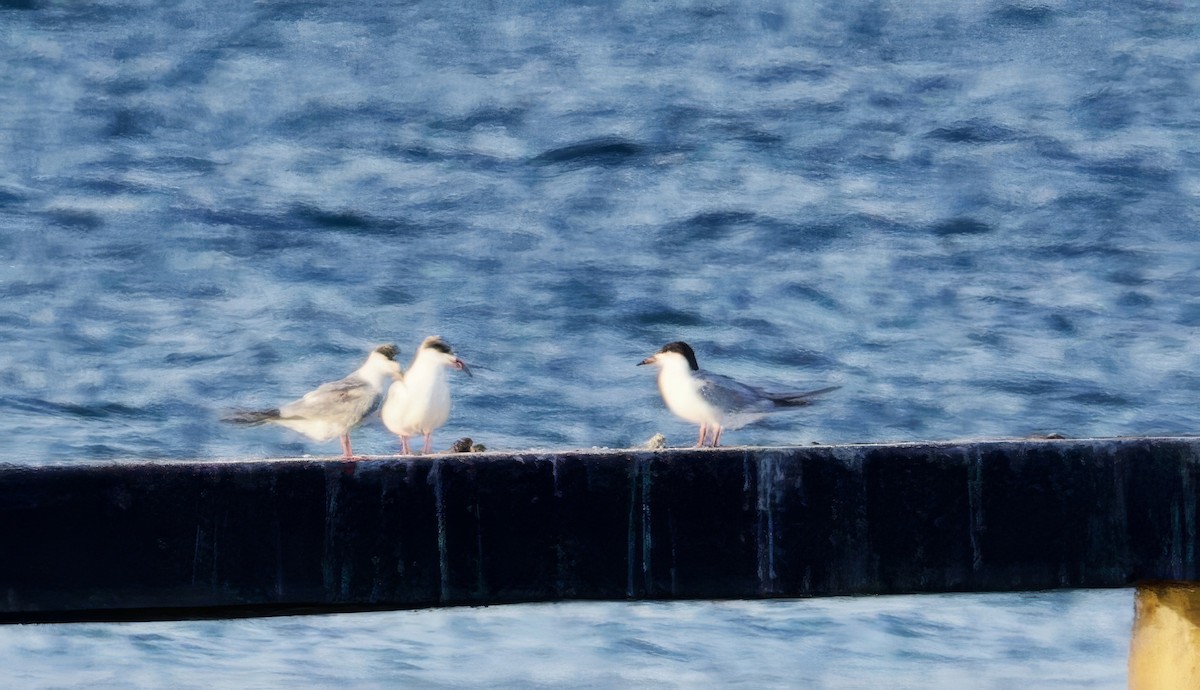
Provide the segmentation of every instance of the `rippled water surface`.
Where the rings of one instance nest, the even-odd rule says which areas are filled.
[[[134,2],[0,1],[0,415],[0,458],[20,464],[95,458],[257,457],[338,452],[279,429],[227,429],[217,419],[229,407],[274,406],[352,370],[375,343],[397,342],[405,362],[424,335],[443,334],[477,373],[453,379],[456,408],[438,446],[466,434],[492,448],[631,446],[661,430],[674,445],[692,442],[695,431],[663,410],[650,373],[633,365],[671,339],[691,342],[706,368],[777,387],[844,386],[819,404],[724,436],[727,443],[780,444],[1030,435],[1192,434],[1200,379],[1197,199],[1200,194],[1200,10],[1193,0],[1118,2],[893,1],[500,3]],[[165,642],[186,658],[190,635],[287,635],[277,621],[206,624]],[[374,421],[354,433],[358,452],[392,453],[396,442]],[[1080,676],[1118,643],[1061,645]],[[397,614],[408,626],[445,624],[466,613]],[[887,647],[869,677],[880,677],[906,653]],[[127,632],[102,626],[50,646]],[[374,633],[346,633],[350,660]],[[961,644],[945,641],[934,656],[964,654]],[[1121,621],[1129,606],[1096,596]],[[1021,604],[1000,604],[986,615],[1015,615]],[[740,609],[718,608],[685,615],[721,616]],[[616,626],[624,608],[597,615]],[[1004,648],[985,631],[982,649]]]
[[[0,626],[0,661],[9,682],[31,689],[71,686],[97,688],[160,687],[185,688],[396,687],[626,688],[630,687],[867,688],[1123,688],[1133,600],[1128,590],[1106,591],[833,599],[758,602],[582,603],[197,622]]]
[[[457,410],[440,439],[469,435],[494,448],[628,446],[662,430],[673,443],[690,442],[693,432],[662,409],[650,373],[633,365],[668,340],[687,339],[710,369],[784,387],[840,382],[844,389],[817,407],[726,436],[729,443],[771,444],[1060,433],[1077,436],[1191,432],[1198,366],[1197,200],[1200,184],[1197,12],[1195,3],[820,2],[816,3],[525,3],[486,10],[435,3],[53,3],[0,3],[0,105],[0,405],[9,423],[0,451],[15,459],[247,456],[337,452],[275,429],[245,431],[220,426],[217,413],[231,406],[275,405],[351,370],[376,342],[397,342],[405,362],[425,334],[442,333],[479,372],[456,382]],[[375,423],[358,432],[362,452],[391,452],[394,441]]]

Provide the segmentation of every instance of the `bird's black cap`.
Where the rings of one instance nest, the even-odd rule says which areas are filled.
[[[443,340],[436,335],[425,340],[422,346],[425,348],[432,349],[445,354],[453,354],[451,347]]]
[[[691,369],[695,371],[699,369],[695,354],[692,348],[686,342],[680,341],[676,341],[667,344],[662,347],[659,352],[674,352],[683,355],[687,360]]]

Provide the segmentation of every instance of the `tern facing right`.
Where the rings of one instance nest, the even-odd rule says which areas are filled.
[[[432,336],[424,339],[402,381],[395,381],[390,388],[381,412],[381,417],[386,427],[401,438],[403,455],[410,455],[409,437],[418,433],[424,436],[423,454],[432,452],[432,433],[448,420],[451,407],[450,393],[445,371],[449,366],[461,370],[470,376],[471,372],[466,363],[456,357],[449,345],[438,336]]]
[[[736,429],[760,419],[775,410],[809,405],[811,397],[835,390],[841,386],[833,386],[806,392],[786,392],[774,393],[740,383],[736,380],[700,369],[694,351],[686,342],[676,341],[663,346],[658,352],[642,361],[639,365],[653,364],[659,368],[658,385],[664,401],[668,408],[680,418],[699,425],[699,437],[696,447],[703,447],[706,438],[711,431],[711,446],[717,447],[723,429]]]
[[[275,409],[237,412],[225,417],[224,421],[246,425],[272,423],[289,428],[317,441],[327,441],[340,436],[344,458],[353,458],[348,431],[357,425],[378,406],[380,397],[389,379],[399,379],[401,375],[400,365],[395,361],[396,349],[394,345],[383,345],[373,350],[361,367],[341,380],[325,383],[301,398]]]

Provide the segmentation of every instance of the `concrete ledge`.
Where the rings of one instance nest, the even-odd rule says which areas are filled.
[[[1127,586],[1142,580],[1196,580],[1200,437],[1077,440],[1034,440],[699,450],[494,453],[404,458],[133,463],[75,463],[41,467],[0,465],[0,621],[173,618],[583,599],[742,598]]]

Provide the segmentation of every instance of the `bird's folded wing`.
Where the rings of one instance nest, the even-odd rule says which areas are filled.
[[[702,382],[698,393],[707,402],[717,408],[729,412],[736,412],[758,408],[769,402],[768,397],[760,390],[744,384],[725,376],[705,371],[700,371],[694,376]]]

